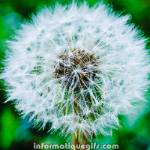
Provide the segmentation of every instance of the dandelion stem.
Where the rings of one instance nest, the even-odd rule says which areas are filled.
[[[74,145],[74,149],[72,150],[90,150],[87,146],[89,143],[89,141],[85,135],[85,134],[80,131],[80,129],[78,129],[74,134],[73,132],[72,139],[72,144]]]
[[[73,133],[72,138],[72,144],[74,145],[74,149],[72,150],[89,150],[86,145],[90,144],[89,143],[89,141],[87,135],[84,134],[86,133],[84,133],[79,129],[78,129]],[[75,114],[80,114],[81,110],[78,104],[78,99],[75,99],[74,104],[74,110]]]

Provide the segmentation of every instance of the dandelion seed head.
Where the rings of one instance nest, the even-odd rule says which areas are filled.
[[[148,70],[149,70],[147,55],[145,51],[145,38],[139,35],[137,30],[131,25],[127,25],[128,16],[121,17],[116,15],[102,4],[92,9],[85,5],[79,7],[72,5],[67,9],[61,6],[57,6],[53,12],[46,8],[33,17],[32,23],[24,24],[15,37],[7,43],[10,50],[5,61],[5,69],[2,75],[3,79],[6,81],[8,94],[8,101],[13,101],[16,105],[16,109],[24,116],[28,116],[35,124],[40,123],[44,129],[46,124],[52,123],[52,128],[57,129],[62,128],[62,132],[68,133],[73,132],[79,128],[84,133],[91,134],[99,132],[104,135],[111,134],[113,129],[119,127],[118,115],[128,115],[134,117],[135,109],[143,104],[144,96],[144,92],[148,84],[147,79]]]

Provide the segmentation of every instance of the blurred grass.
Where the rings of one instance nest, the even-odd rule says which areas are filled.
[[[35,128],[32,128],[32,125],[25,119],[20,119],[13,106],[3,103],[7,96],[2,82],[0,80],[0,143],[0,150],[29,150],[33,149],[33,142],[57,143],[61,144],[72,140],[68,138],[66,139],[57,132],[52,134],[47,133],[48,129],[41,131]],[[68,5],[72,0],[13,0],[0,0],[0,73],[3,68],[2,61],[5,55],[7,48],[5,43],[7,39],[11,38],[16,30],[20,25],[24,21],[30,19],[31,14],[36,12],[40,8],[47,6],[53,7],[56,2],[64,5]],[[119,144],[121,150],[150,150],[150,106],[149,102],[146,110],[143,110],[143,114],[136,121],[132,126],[129,126],[128,122],[129,121],[122,117],[122,126],[118,131],[114,131],[113,136],[104,136],[98,135],[96,139],[92,139],[100,144],[105,143],[111,144],[115,143]],[[123,14],[131,14],[132,18],[132,22],[136,24],[144,33],[148,39],[150,35],[150,0],[105,0],[104,2],[113,6],[114,10],[119,12],[123,12]],[[99,0],[85,0],[91,6],[99,2]],[[146,98],[150,101],[150,90],[147,90]],[[78,4],[84,2],[84,0],[77,0]],[[150,43],[146,46],[150,48]]]
[[[11,111],[12,110],[6,109],[5,109],[2,114],[1,119],[1,133],[0,133],[2,138],[1,139],[1,146],[4,148],[9,148],[9,147],[13,141],[15,138],[16,140],[16,134],[18,126],[19,125],[18,122],[17,118],[15,117]]]

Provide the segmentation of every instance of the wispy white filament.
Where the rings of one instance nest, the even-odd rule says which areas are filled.
[[[123,17],[117,16],[107,10],[109,9],[102,5],[95,8],[89,8],[84,5],[78,8],[77,6],[73,5],[67,9],[60,7],[56,7],[53,13],[51,10],[45,9],[39,13],[36,17],[33,17],[32,23],[28,23],[23,25],[21,30],[19,30],[17,35],[8,44],[10,51],[6,59],[6,65],[3,75],[8,87],[9,101],[14,101],[16,105],[17,110],[19,110],[23,116],[28,116],[36,123],[42,123],[42,127],[51,122],[53,130],[62,127],[62,131],[70,133],[79,128],[84,132],[93,133],[99,132],[105,135],[107,134],[111,134],[113,128],[119,127],[118,116],[121,114],[130,114],[134,111],[136,106],[139,106],[144,98],[144,91],[147,85],[147,80],[148,66],[147,57],[145,51],[145,39],[139,36],[136,29],[134,27],[127,24],[128,16]],[[81,49],[94,54],[100,59],[100,63],[97,68],[99,71],[98,76],[100,80],[93,80],[90,77],[90,86],[85,89],[81,89],[78,98],[76,98],[72,85],[74,85],[78,82],[72,78],[70,91],[68,95],[66,95],[67,88],[60,82],[54,76],[56,64],[62,60],[58,60],[58,55],[75,48]],[[74,110],[74,99],[78,99],[78,104],[82,111],[78,115]],[[87,98],[87,92],[93,100],[89,107],[85,102]],[[77,80],[76,72],[83,70],[74,69],[74,74]],[[86,118],[90,113],[95,119]],[[88,65],[89,70],[93,70],[92,66]],[[95,86],[99,90],[95,91]],[[101,94],[101,98],[97,95]],[[72,54],[70,51],[70,58]]]

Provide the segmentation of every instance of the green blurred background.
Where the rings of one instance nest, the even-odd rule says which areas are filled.
[[[40,130],[32,127],[31,123],[28,122],[28,118],[21,119],[18,113],[16,112],[12,103],[3,103],[6,99],[6,91],[2,81],[0,81],[0,150],[33,150],[33,142],[40,143],[42,142],[55,144],[61,144],[66,142],[70,142],[71,138],[64,138],[64,136],[59,134],[59,130],[55,133],[47,133],[48,129]],[[31,14],[42,8],[46,6],[54,7],[56,3],[60,3],[63,5],[68,5],[72,0],[0,0],[0,73],[3,69],[2,61],[5,55],[5,52],[7,48],[5,42],[14,35],[15,31],[20,27],[21,23],[25,21],[29,21]],[[145,110],[141,110],[141,114],[135,122],[135,123],[130,124],[126,118],[121,117],[121,126],[119,130],[113,132],[113,136],[103,136],[99,135],[92,141],[102,144],[108,143],[111,144],[119,144],[121,150],[150,150],[150,103],[149,101]],[[148,38],[150,37],[150,0],[105,0],[104,3],[112,6],[115,11],[124,14],[131,14],[132,18],[131,22],[137,25],[137,27],[143,31],[144,35]],[[97,0],[87,0],[86,2],[91,6],[101,1]],[[148,89],[145,96],[150,102],[150,90]],[[83,0],[77,0],[76,2],[79,4],[83,2]],[[147,48],[150,48],[150,43],[147,43]],[[150,55],[150,51],[147,50]]]

